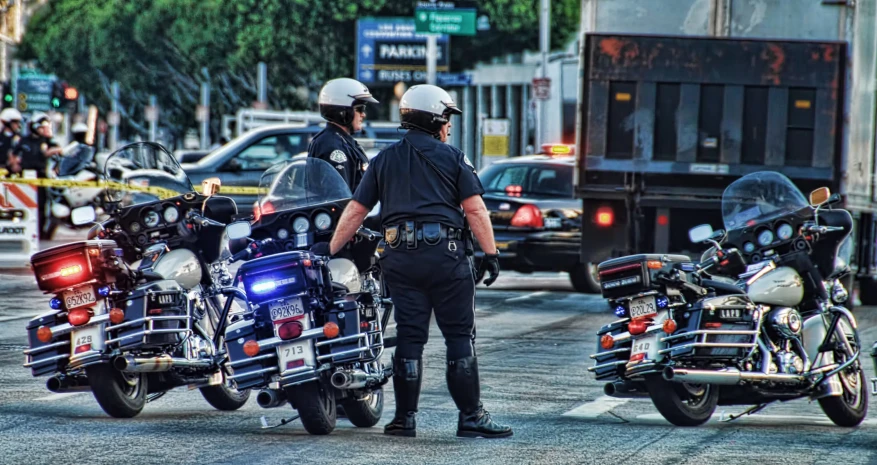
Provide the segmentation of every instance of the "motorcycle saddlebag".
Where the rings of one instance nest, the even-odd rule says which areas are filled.
[[[276,349],[267,349],[255,357],[248,356],[243,349],[245,342],[252,340],[259,340],[255,332],[255,319],[244,319],[236,322],[229,326],[225,333],[226,345],[229,359],[226,366],[231,374],[230,377],[237,385],[238,390],[267,385],[271,375],[277,373],[278,362]]]
[[[31,368],[33,376],[40,376],[54,373],[68,364],[71,351],[70,339],[72,333],[57,336],[45,343],[41,342],[36,335],[40,327],[45,326],[51,329],[67,322],[65,312],[53,311],[35,317],[27,323],[28,343],[29,348],[26,352],[26,365]]]
[[[161,347],[180,343],[189,326],[188,304],[185,291],[174,280],[160,280],[142,286],[132,291],[122,300],[114,302],[115,307],[121,308],[125,313],[124,322],[110,327],[111,341],[116,341],[120,348],[143,347]]]
[[[337,324],[339,328],[339,336],[333,339],[327,339],[330,343],[325,346],[321,347],[321,355],[331,353],[335,354],[357,349],[365,345],[367,339],[354,337],[361,332],[360,323],[360,313],[359,304],[355,301],[337,302],[325,315],[325,322],[333,322]],[[361,352],[355,352],[350,354],[334,358],[336,362],[359,359]],[[334,342],[348,337],[352,338],[343,342]]]
[[[252,303],[259,304],[263,302],[276,299],[281,296],[295,296],[305,294],[317,294],[323,283],[321,267],[324,263],[308,251],[291,251],[247,261],[238,270],[239,281],[243,283],[248,298]]]

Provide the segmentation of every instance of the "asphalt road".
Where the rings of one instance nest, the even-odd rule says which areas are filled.
[[[433,326],[424,361],[425,374],[416,439],[384,437],[381,429],[395,411],[391,383],[387,385],[385,412],[379,427],[360,429],[339,418],[337,430],[329,436],[309,436],[298,421],[275,429],[261,429],[261,415],[274,422],[293,413],[288,406],[269,410],[258,408],[254,397],[238,412],[220,412],[210,407],[197,391],[176,390],[150,404],[135,419],[121,420],[106,416],[89,393],[53,394],[45,389],[45,378],[34,378],[22,367],[26,318],[47,309],[48,298],[37,292],[31,275],[0,271],[0,464],[53,463],[269,464],[276,463],[384,464],[635,463],[697,464],[754,462],[802,464],[819,463],[877,463],[877,409],[871,400],[872,415],[861,427],[849,429],[832,426],[816,404],[801,400],[771,406],[756,415],[728,423],[719,422],[720,416],[742,411],[744,407],[720,407],[714,420],[698,428],[676,428],[662,419],[649,401],[605,398],[600,384],[587,372],[598,326],[614,319],[598,296],[573,293],[564,275],[544,274],[527,276],[505,273],[491,289],[480,289],[476,298],[478,334],[477,349],[482,380],[482,400],[496,420],[513,425],[514,437],[498,440],[459,439],[454,436],[457,414],[444,381],[444,346],[438,329]],[[877,338],[877,312],[867,308],[858,310],[863,340],[869,344]],[[872,363],[866,358],[867,376],[873,375]]]

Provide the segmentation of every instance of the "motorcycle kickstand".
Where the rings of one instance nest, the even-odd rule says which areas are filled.
[[[295,415],[288,419],[281,419],[280,423],[273,425],[269,425],[266,416],[261,416],[260,419],[262,425],[261,429],[270,429],[278,427],[283,426],[296,420],[301,417],[299,415]]]
[[[168,391],[162,391],[164,392],[155,393],[151,395],[147,396],[146,403],[149,403],[154,401],[160,398],[165,395]]]
[[[726,422],[730,422],[740,418],[741,417],[759,412],[774,401],[769,402],[753,406],[747,409],[741,413],[737,415],[730,415],[728,419],[721,421]]]

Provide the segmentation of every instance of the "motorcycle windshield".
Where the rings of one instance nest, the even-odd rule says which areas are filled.
[[[137,142],[118,149],[107,158],[104,167],[104,175],[108,183],[107,198],[108,202],[117,202],[123,207],[173,197],[195,191],[190,180],[173,155],[160,145],[152,142]]]
[[[766,222],[807,207],[809,203],[799,189],[785,176],[777,172],[769,171],[762,171],[747,175],[735,181],[726,188],[722,197],[722,214],[725,229],[729,231],[755,225],[759,223]]]
[[[323,160],[311,157],[279,163],[274,165],[263,173],[260,180],[260,191],[259,205],[262,211],[266,214],[273,212],[299,208],[335,201],[343,201],[351,198],[352,194],[347,184],[335,168]]]

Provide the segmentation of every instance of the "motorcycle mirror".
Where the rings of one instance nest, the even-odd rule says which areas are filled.
[[[90,206],[85,206],[76,208],[71,211],[71,223],[77,226],[92,223],[96,220],[96,213],[94,207],[89,205]]]
[[[248,237],[251,233],[251,229],[249,221],[237,221],[231,223],[226,226],[226,234],[230,240],[235,240],[244,238]]]
[[[818,207],[828,202],[831,197],[830,191],[828,187],[820,187],[811,192],[809,198],[810,205],[813,207]]]
[[[221,186],[221,182],[220,178],[216,177],[211,177],[213,178],[208,178],[202,181],[202,192],[204,196],[210,197],[219,193]]]
[[[710,224],[703,224],[692,228],[689,231],[689,238],[692,243],[701,243],[708,240],[712,237],[714,232]]]

